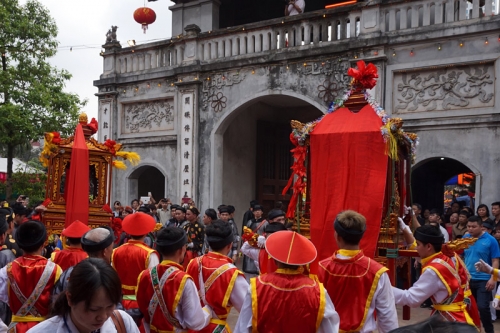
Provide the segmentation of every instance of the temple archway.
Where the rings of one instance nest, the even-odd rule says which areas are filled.
[[[143,196],[147,196],[150,191],[154,199],[157,201],[166,196],[166,178],[164,174],[157,168],[153,166],[149,165],[142,165],[135,170],[128,176],[129,182],[129,198],[139,198]]]

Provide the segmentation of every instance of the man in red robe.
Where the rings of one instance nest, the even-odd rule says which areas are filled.
[[[265,227],[264,234],[258,237],[258,243],[255,247],[249,244],[249,242],[245,242],[241,248],[241,252],[246,256],[258,263],[257,267],[259,270],[260,274],[264,274],[269,273],[276,271],[277,267],[275,260],[266,252],[265,247],[266,242],[266,238],[274,232],[287,230],[285,224],[278,222],[268,223]]]
[[[209,325],[205,329],[198,331],[203,333],[224,332],[231,332],[226,320],[233,305],[238,312],[240,312],[248,288],[248,284],[245,279],[243,273],[239,271],[227,255],[232,250],[233,234],[232,227],[227,223],[221,220],[217,220],[208,225],[206,231],[206,236],[211,249],[209,253],[200,257],[193,259],[187,267],[187,273],[193,277],[195,283],[203,305],[209,305],[212,309],[212,318]]]
[[[56,264],[48,260],[41,255],[47,237],[47,233],[45,227],[42,223],[35,221],[28,221],[19,226],[16,233],[16,241],[24,252],[23,256],[19,257],[0,270],[0,301],[8,303],[13,313],[12,321],[8,328],[18,333],[23,333],[45,319],[49,313],[49,309],[51,301],[52,290],[62,272],[61,268]]]
[[[80,262],[88,257],[87,253],[82,249],[81,242],[81,238],[86,232],[91,231],[89,227],[80,221],[76,220],[67,228],[62,231],[62,235],[66,237],[66,240],[68,247],[60,251],[54,251],[51,255],[51,260],[55,263],[59,265],[64,272],[70,267],[74,266]]]
[[[339,332],[339,317],[331,300],[322,284],[316,280],[302,274],[302,266],[309,264],[316,258],[317,254],[316,248],[307,238],[293,231],[279,231],[269,236],[266,241],[266,251],[277,263],[278,269],[274,272],[265,274],[251,279],[250,286],[236,325],[235,333],[261,332],[293,332],[314,333]]]
[[[163,260],[160,264],[143,271],[138,277],[137,300],[140,311],[144,314],[145,327],[151,332],[183,332],[187,329],[198,331],[202,330],[210,321],[211,308],[203,309],[200,304],[196,287],[191,276],[184,272],[181,264],[185,256],[187,245],[187,236],[181,228],[173,227],[167,227],[160,230],[157,237],[156,248],[162,254]]]
[[[413,286],[407,290],[393,289],[395,300],[397,305],[407,305],[413,307],[419,306],[425,299],[430,298],[433,304],[433,310],[431,314],[439,316],[444,320],[462,322],[475,326],[474,322],[468,312],[467,305],[464,301],[466,289],[468,283],[467,276],[459,268],[465,269],[456,258],[454,260],[440,251],[444,241],[443,235],[439,229],[431,225],[425,225],[416,229],[414,234],[417,244],[416,250],[422,259],[422,274]]]
[[[140,273],[146,269],[154,267],[159,264],[159,256],[157,252],[146,245],[144,240],[148,233],[154,230],[156,223],[155,219],[151,216],[142,212],[138,212],[126,216],[122,223],[122,227],[123,231],[130,235],[130,240],[113,251],[112,258],[112,264],[119,276],[122,283],[123,302],[122,303],[125,309],[131,309],[138,308],[138,304],[136,300],[137,283]],[[141,325],[141,331],[143,330]]]
[[[364,216],[352,210],[347,210],[339,214],[334,222],[335,238],[339,249],[330,257],[320,261],[318,271],[318,279],[323,283],[338,311],[341,319],[340,326],[340,331],[362,332],[372,332],[378,328],[378,332],[385,333],[398,327],[397,314],[392,289],[386,268],[372,259],[364,256],[363,251],[358,247],[366,228],[366,220]]]

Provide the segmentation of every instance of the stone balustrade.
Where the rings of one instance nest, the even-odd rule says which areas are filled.
[[[136,74],[161,68],[163,70],[185,65],[214,63],[222,61],[239,60],[292,50],[305,50],[324,47],[354,39],[376,37],[396,31],[424,28],[430,26],[436,26],[464,20],[475,20],[497,14],[492,10],[492,0],[486,0],[480,8],[481,0],[448,0],[435,2],[427,0],[413,1],[391,1],[385,4],[379,0],[326,10],[311,12],[300,15],[275,19],[201,33],[197,31],[185,33],[160,42],[152,43],[105,52],[103,78],[108,75],[132,73]]]

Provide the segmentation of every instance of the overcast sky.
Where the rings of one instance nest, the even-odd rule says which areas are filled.
[[[135,9],[144,6],[144,0],[85,0],[81,1],[71,0],[67,1],[55,0],[38,0],[48,8],[58,27],[59,33],[57,38],[60,46],[56,56],[49,61],[55,66],[68,70],[73,76],[66,86],[66,91],[76,93],[83,99],[88,99],[88,105],[83,109],[90,117],[97,117],[98,106],[96,94],[97,90],[93,85],[93,81],[99,78],[102,71],[102,58],[99,54],[106,38],[106,33],[112,25],[118,25],[117,37],[123,47],[127,46],[127,40],[135,39],[137,44],[156,39],[165,39],[171,37],[171,11],[167,8],[175,3],[167,0],[161,0],[154,2],[145,2],[146,6],[152,8],[156,13],[156,22],[150,25],[145,35],[140,25],[134,21],[133,16]]]

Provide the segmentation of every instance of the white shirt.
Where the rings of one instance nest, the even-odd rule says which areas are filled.
[[[160,263],[158,255],[155,253],[151,253],[149,257],[148,269],[156,266]]]
[[[38,324],[32,328],[27,331],[27,333],[43,333],[47,332],[60,333],[68,333],[68,327],[71,332],[78,332],[78,330],[72,321],[69,315],[66,315],[66,320],[67,328],[62,316],[56,316],[48,319]],[[118,310],[122,316],[125,327],[127,333],[139,333],[139,329],[131,317],[126,313],[124,311]],[[117,333],[114,323],[111,317],[106,320],[106,321],[100,329],[100,333]]]
[[[443,234],[444,238],[444,243],[450,242],[449,241],[449,234],[447,230],[443,227],[440,225],[439,225],[441,233]]]
[[[248,287],[249,286],[247,281],[244,276],[238,275],[236,279],[235,283],[230,296],[230,300],[228,306],[232,306],[239,312],[241,312],[246,296],[247,291]],[[215,314],[212,315],[215,316]]]
[[[435,272],[431,269],[426,269],[410,289],[404,290],[393,287],[394,298],[396,305],[406,305],[412,307],[416,307],[423,303],[428,297],[433,296],[438,303],[442,302],[448,295],[447,289]]]
[[[297,15],[300,14],[292,4],[288,5],[288,10],[289,16]],[[305,7],[305,1],[303,0],[295,0],[295,3],[301,10],[303,14]]]
[[[328,294],[325,289],[325,294],[326,304],[323,319],[317,332],[320,333],[337,333],[339,330],[339,325],[340,321],[339,316]],[[252,331],[252,304],[251,289],[249,286],[247,289],[247,294],[237,322],[233,333],[248,333]],[[321,288],[324,288],[323,285],[320,285]]]
[[[374,332],[377,328],[379,333],[386,333],[399,327],[393,292],[388,274],[386,272],[381,275],[377,285],[377,287],[370,304],[364,325],[359,332],[363,333]],[[349,259],[350,257],[337,254],[337,258],[342,259]],[[376,321],[373,315],[376,308],[377,314],[377,319]],[[352,307],[352,304],[348,305]]]

